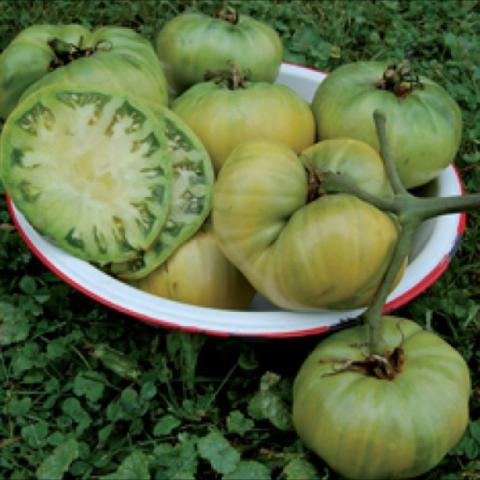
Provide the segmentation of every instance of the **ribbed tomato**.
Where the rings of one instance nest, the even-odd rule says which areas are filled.
[[[215,185],[212,215],[215,234],[224,253],[245,275],[254,288],[275,304],[284,308],[305,310],[318,309],[347,309],[366,305],[376,290],[388,264],[397,236],[397,228],[391,217],[353,196],[345,194],[319,194],[322,174],[329,171],[345,172],[350,178],[372,194],[383,196],[390,194],[381,158],[370,146],[354,140],[345,139],[321,142],[308,149],[299,157],[290,149],[281,144],[267,141],[255,141],[243,143],[233,151],[220,171]]]
[[[180,93],[196,83],[204,81],[206,72],[235,67],[248,74],[251,81],[273,82],[277,76],[283,56],[283,49],[281,41],[275,30],[266,24],[246,15],[230,11],[224,11],[213,17],[200,13],[185,13],[175,17],[164,25],[157,35],[156,50],[164,68],[170,85],[175,92]]]
[[[319,140],[348,136],[366,142],[378,150],[379,146],[372,113],[377,109],[382,110],[387,118],[387,137],[402,181],[407,188],[419,186],[431,181],[447,166],[453,161],[461,141],[462,121],[460,108],[451,96],[440,86],[427,78],[413,76],[406,67],[395,67],[379,62],[369,62],[365,61],[341,66],[332,73],[319,85],[312,103],[312,109],[316,119]]]
[[[411,320],[385,316],[382,320],[382,335],[390,354],[376,365],[370,362],[370,370],[365,362],[366,326],[354,327],[335,334],[320,343],[304,362],[295,379],[293,393],[293,420],[296,431],[305,444],[327,462],[331,468],[348,478],[358,480],[410,479],[426,472],[438,464],[460,438],[469,422],[468,404],[470,392],[470,377],[467,365],[459,353],[434,333],[423,329]],[[389,361],[395,372],[384,377],[382,361]]]
[[[255,291],[239,270],[228,261],[219,248],[212,232],[208,229],[202,229],[194,236],[182,244],[168,259],[163,265],[138,282],[136,286],[143,290],[156,295],[190,304],[214,308],[231,309],[242,309],[247,307],[253,298]]]
[[[119,27],[102,27],[92,32],[79,25],[37,25],[26,28],[16,36],[0,56],[0,118],[5,118],[15,106],[22,95],[31,86],[30,92],[53,83],[68,83],[78,86],[104,87],[116,92],[134,94],[153,104],[166,105],[168,97],[166,80],[159,61],[150,43],[144,38],[131,29]]]
[[[174,101],[172,108],[192,129],[200,138],[210,154],[216,170],[219,170],[233,149],[241,143],[247,140],[262,139],[282,142],[298,153],[313,143],[315,138],[315,122],[308,104],[295,92],[287,86],[262,82],[252,82],[240,80],[236,85],[231,78],[223,82],[203,82],[192,87]]]

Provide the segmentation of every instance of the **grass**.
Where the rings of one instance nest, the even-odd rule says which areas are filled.
[[[0,477],[13,479],[32,478],[66,478],[245,479],[336,479],[336,475],[302,446],[292,429],[289,413],[292,377],[319,338],[270,341],[210,338],[154,329],[94,303],[59,280],[35,259],[13,230],[3,199],[0,210],[0,377],[3,387],[0,391]],[[286,59],[328,71],[343,63],[363,59],[409,59],[418,72],[442,84],[461,105],[464,122],[462,146],[456,161],[467,190],[480,191],[479,147],[480,129],[480,4],[476,1],[339,1],[257,1],[230,2],[241,10],[273,25],[283,38]],[[480,479],[480,295],[479,214],[471,214],[462,244],[447,272],[427,292],[397,312],[434,329],[462,353],[472,371],[471,422],[464,437],[439,466],[421,478],[427,480]],[[188,8],[211,11],[222,2],[188,1],[26,1],[0,2],[0,50],[24,27],[40,23],[81,23],[88,27],[106,24],[130,26],[152,40],[166,20]]]

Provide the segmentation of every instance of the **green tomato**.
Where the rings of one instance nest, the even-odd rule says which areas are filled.
[[[221,169],[215,185],[212,214],[214,230],[224,253],[244,274],[257,291],[280,307],[299,310],[328,309],[348,309],[366,305],[371,299],[384,274],[397,239],[397,228],[391,217],[353,196],[345,194],[318,195],[318,188],[310,189],[312,176],[317,179],[332,168],[347,172],[351,179],[370,193],[382,196],[389,195],[381,158],[370,146],[354,140],[345,139],[321,142],[308,149],[299,157],[283,144],[265,141],[246,142],[235,149]]]
[[[398,353],[394,378],[379,378],[367,374],[357,362],[365,359],[366,326],[362,326],[348,329],[333,335],[320,343],[304,362],[295,379],[293,390],[293,418],[295,429],[304,443],[340,474],[351,479],[377,480],[412,478],[422,474],[435,467],[461,437],[467,426],[470,379],[468,368],[460,354],[434,333],[424,330],[412,321],[393,317],[383,317],[382,322],[383,338],[389,350]]]
[[[153,242],[145,251],[139,252],[138,257],[123,263],[115,263],[111,265],[111,270],[114,275],[126,280],[133,280],[142,278],[148,275],[164,263],[176,248],[197,232],[210,212],[213,189],[214,175],[211,159],[201,142],[190,128],[174,113],[163,106],[154,110],[164,125],[164,131],[167,138],[169,152],[172,158],[173,180],[171,201],[168,216],[164,226]]]
[[[9,116],[4,126],[0,140],[0,174],[6,190],[17,206],[35,228],[65,250],[83,259],[101,264],[125,261],[135,257],[156,239],[169,213],[172,185],[172,160],[162,120],[135,97],[103,90],[56,84],[33,93],[21,102]]]
[[[135,284],[140,289],[162,297],[190,304],[207,307],[226,309],[244,309],[250,304],[255,292],[242,273],[231,264],[222,253],[211,230],[207,228],[199,231],[176,250],[163,265]]]
[[[172,107],[174,112],[180,116],[192,129],[204,144],[212,159],[216,171],[220,170],[228,156],[236,146],[247,140],[262,139],[282,142],[298,153],[314,143],[315,135],[315,122],[308,104],[295,92],[287,86],[260,82],[246,82],[234,88],[215,82],[205,82],[195,85],[175,100]]]
[[[78,25],[41,25],[28,27],[16,36],[0,56],[0,117],[6,118],[23,94],[30,93],[53,83],[69,83],[81,86],[104,87],[117,92],[134,93],[151,104],[166,105],[168,98],[166,80],[157,57],[149,42],[131,29],[119,27],[102,27],[92,32]]]
[[[283,56],[283,47],[278,34],[269,26],[246,15],[235,15],[230,19],[215,18],[199,13],[186,13],[177,16],[165,24],[158,34],[156,41],[156,50],[164,68],[168,80],[173,90],[179,93],[196,83],[204,81],[206,73],[218,70],[229,69],[234,65],[242,72],[248,73],[250,80],[255,81],[273,82],[277,76]]]
[[[328,139],[348,136],[365,142],[378,150],[379,145],[372,114],[377,109],[382,110],[388,119],[386,126],[388,140],[402,181],[407,188],[417,187],[431,181],[447,166],[453,161],[461,141],[462,122],[460,108],[450,95],[440,86],[424,77],[408,81],[386,81],[384,75],[399,75],[397,71],[389,68],[387,64],[378,62],[359,62],[339,67],[320,84],[313,99],[312,108],[317,124],[318,139]]]

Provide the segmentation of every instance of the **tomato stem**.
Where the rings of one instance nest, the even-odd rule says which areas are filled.
[[[307,202],[311,202],[315,200],[320,196],[320,192],[321,180],[319,176],[313,168],[307,168],[308,184]]]
[[[81,36],[78,45],[55,38],[50,39],[47,43],[52,50],[54,57],[50,63],[49,68],[50,71],[54,70],[59,67],[66,65],[77,59],[90,56],[98,51],[108,51],[112,49],[112,43],[107,40],[100,40],[92,47],[83,47],[84,38]]]
[[[412,73],[410,65],[408,61],[405,60],[398,65],[394,64],[389,65],[380,80],[376,83],[376,87],[394,93],[397,97],[402,98],[407,96],[416,88],[423,88],[423,86],[418,75]]]
[[[403,224],[397,243],[393,251],[389,266],[371,304],[363,316],[364,321],[367,325],[368,331],[368,340],[369,350],[371,354],[386,355],[386,347],[384,343],[381,331],[382,312],[388,296],[394,284],[398,274],[408,255],[415,232],[420,223],[415,220],[409,220]]]
[[[401,180],[392,154],[391,153],[389,144],[387,140],[385,124],[386,126],[386,118],[379,110],[375,110],[373,114],[380,146],[379,153],[383,160],[388,178],[395,194],[401,194],[411,196],[411,195],[404,186]]]
[[[381,319],[382,311],[389,293],[392,289],[396,278],[410,250],[415,232],[422,221],[435,216],[470,209],[478,209],[480,205],[480,194],[442,198],[417,198],[406,190],[401,183],[395,165],[394,159],[390,151],[385,131],[386,118],[383,113],[377,111],[373,114],[380,145],[380,151],[386,167],[388,176],[395,193],[392,212],[397,214],[401,228],[401,232],[393,253],[390,264],[379,288],[371,304],[364,315],[364,321],[368,324],[369,340],[369,347],[371,354],[386,354],[381,333]]]
[[[433,217],[462,211],[477,210],[480,206],[480,193],[459,196],[455,196],[439,198],[416,198],[416,213],[423,221]]]
[[[340,192],[352,194],[364,201],[375,206],[382,211],[394,213],[399,213],[397,203],[393,200],[385,199],[369,193],[361,188],[353,181],[341,174],[328,172],[324,176],[321,186],[321,190],[325,192],[338,193]]]
[[[232,25],[236,25],[238,23],[239,19],[239,15],[237,9],[231,6],[226,6],[226,7],[218,11],[213,14],[213,17],[216,18],[226,21],[232,24]]]
[[[242,74],[238,68],[234,65],[229,69],[209,70],[205,72],[204,77],[206,81],[213,80],[216,84],[226,83],[226,84],[230,90],[236,90],[246,87],[246,74]]]
[[[388,177],[395,195],[392,200],[380,198],[366,192],[342,175],[329,173],[325,175],[322,185],[323,190],[350,193],[386,212],[395,214],[400,228],[399,238],[393,250],[388,268],[374,297],[363,317],[368,329],[368,341],[370,355],[387,355],[381,332],[382,312],[388,296],[392,289],[399,272],[409,253],[415,232],[421,223],[425,220],[440,215],[480,208],[480,193],[460,196],[425,198],[416,197],[405,189],[400,180],[388,142],[385,129],[386,119],[383,113],[379,111],[374,111],[374,119],[380,146],[380,153],[383,158]]]

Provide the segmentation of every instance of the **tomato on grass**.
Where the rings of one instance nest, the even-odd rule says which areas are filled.
[[[359,480],[379,480],[416,477],[436,466],[460,438],[467,426],[469,415],[470,376],[467,365],[459,353],[434,333],[423,329],[413,321],[394,317],[383,317],[382,322],[382,336],[388,350],[386,357],[378,357],[377,364],[365,362],[367,327],[362,326],[346,329],[322,341],[303,363],[295,379],[293,390],[293,420],[296,431],[305,444],[327,462],[331,468],[348,478]],[[387,374],[386,361],[391,372]]]

